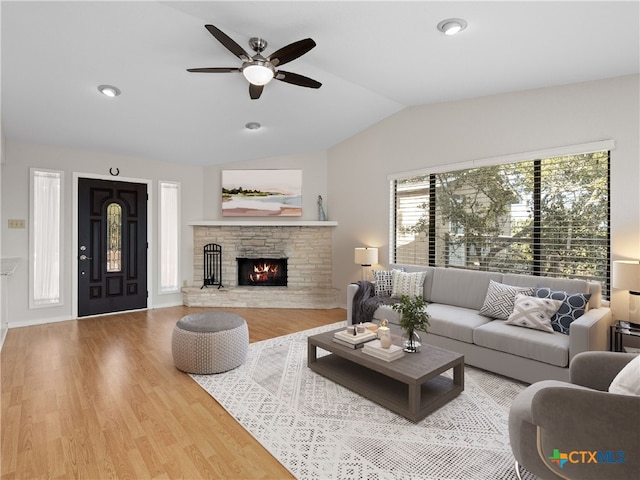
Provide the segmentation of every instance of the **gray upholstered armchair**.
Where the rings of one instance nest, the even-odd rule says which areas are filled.
[[[637,479],[640,471],[640,397],[631,395],[619,395],[608,392],[609,385],[621,369],[634,358],[635,354],[594,351],[576,355],[570,365],[570,383],[549,380],[538,382],[528,387],[515,398],[512,404],[509,417],[509,432],[512,450],[516,461],[516,470],[520,479],[520,466],[543,479],[591,479],[595,480],[616,479]]]

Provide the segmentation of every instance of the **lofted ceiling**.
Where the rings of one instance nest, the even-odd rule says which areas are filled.
[[[233,1],[21,2],[1,1],[1,87],[2,127],[7,140],[89,149],[194,165],[210,165],[324,150],[407,107],[640,73],[640,10],[638,1],[538,1],[524,2],[392,1],[388,2],[344,1]],[[239,67],[241,62],[205,30],[204,24],[214,24],[249,52],[250,36],[268,40],[265,56],[289,43],[311,36],[318,45],[283,69],[319,80],[323,85],[318,91],[272,80],[258,101],[249,99],[248,83],[240,73],[208,74],[185,72],[192,67]],[[468,28],[454,37],[444,36],[435,26],[450,16],[466,19]],[[107,98],[96,91],[99,84],[113,84],[123,91],[118,98]],[[261,122],[263,128],[255,132],[244,129],[246,122]]]

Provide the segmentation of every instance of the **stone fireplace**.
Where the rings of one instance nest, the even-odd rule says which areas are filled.
[[[183,302],[186,306],[203,307],[316,308],[340,308],[340,290],[333,288],[333,228],[337,226],[337,222],[327,221],[271,221],[223,220],[192,222],[194,241],[193,248],[194,274],[193,285],[182,288]],[[221,272],[222,288],[203,288],[203,247],[210,243],[221,245]],[[237,259],[258,260],[258,264],[263,260],[286,259],[284,283],[282,277],[275,282],[274,273],[264,272],[264,265],[258,265],[258,272],[253,272],[255,265],[245,272]],[[283,273],[282,264],[277,271]],[[260,285],[270,288],[255,288]],[[265,283],[281,283],[265,285]]]

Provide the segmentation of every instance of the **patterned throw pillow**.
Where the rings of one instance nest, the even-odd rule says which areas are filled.
[[[375,282],[375,296],[391,296],[393,284],[393,270],[373,270],[373,274]]]
[[[487,292],[483,305],[479,312],[482,315],[494,318],[505,320],[510,316],[514,309],[515,300],[515,296],[520,293],[527,295],[533,295],[535,287],[519,287],[503,284],[490,280],[489,286]]]
[[[546,287],[538,287],[534,296],[541,298],[549,298],[562,301],[562,305],[551,320],[552,326],[554,330],[564,334],[569,334],[569,327],[572,322],[584,314],[587,309],[588,304],[591,294],[579,293],[570,294],[563,291],[556,291]]]
[[[514,310],[505,323],[507,324],[525,327],[552,333],[555,333],[551,323],[551,318],[560,307],[563,301],[546,298],[541,298],[520,294],[516,294],[515,299]]]
[[[409,273],[393,270],[393,283],[391,297],[395,298],[399,298],[404,295],[411,297],[422,296],[424,295],[424,281],[428,272],[413,272]]]

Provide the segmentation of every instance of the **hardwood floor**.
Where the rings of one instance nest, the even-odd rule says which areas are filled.
[[[255,479],[261,478],[290,479],[292,475],[258,443],[209,395],[188,376],[174,367],[171,351],[171,334],[176,321],[186,314],[212,309],[179,307],[127,313],[29,327],[10,329],[1,352],[1,479],[49,478],[126,479],[166,478]],[[248,323],[250,343],[346,319],[345,309],[316,310],[225,308],[244,317]]]

